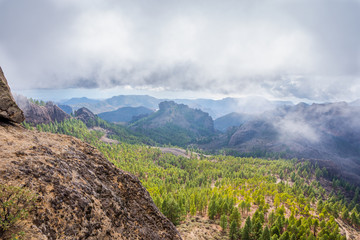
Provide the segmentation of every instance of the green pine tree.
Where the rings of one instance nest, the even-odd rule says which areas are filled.
[[[269,228],[266,226],[264,229],[260,239],[263,240],[270,240],[271,238]]]
[[[234,240],[237,239],[237,235],[238,229],[236,221],[232,221],[230,225],[230,229],[229,236],[230,240]]]
[[[221,226],[223,231],[226,231],[227,225],[227,216],[224,214],[223,214],[220,219],[220,226]]]

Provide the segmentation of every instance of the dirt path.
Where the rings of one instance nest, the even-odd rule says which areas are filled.
[[[95,131],[99,131],[105,134],[100,138],[100,141],[105,142],[103,143],[114,144],[118,144],[119,142],[117,140],[111,139],[107,137],[109,132],[109,131],[100,127],[94,127],[90,129],[91,132],[91,130]]]
[[[178,148],[159,147],[158,147],[156,148],[160,149],[163,153],[170,153],[175,155],[176,156],[180,156],[184,157],[189,158],[192,156],[190,155],[197,156],[198,159],[200,159],[201,154],[194,152],[190,152],[189,150],[187,154],[186,151],[186,150]],[[209,155],[202,155],[205,157],[212,157]]]
[[[337,222],[340,228],[340,232],[343,233],[345,233],[346,239],[351,239],[356,240],[360,239],[360,234],[357,230],[352,227],[345,224],[342,220],[338,219],[334,220]]]

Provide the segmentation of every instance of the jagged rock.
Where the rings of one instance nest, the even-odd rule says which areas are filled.
[[[26,239],[62,239],[66,240],[81,239],[101,239],[105,240],[116,239],[182,239],[175,227],[156,207],[149,194],[136,177],[117,168],[111,163],[95,148],[73,137],[33,131],[29,131],[20,127],[0,124],[0,183],[4,184],[22,186],[28,188],[39,196],[35,208],[30,214],[28,219],[19,223],[19,228],[26,233]]]
[[[25,117],[25,118],[28,123],[39,124],[43,123],[46,124],[57,121],[57,122],[61,122],[67,119],[71,117],[61,109],[58,106],[51,102],[47,102],[45,106],[40,106],[34,103],[29,101],[26,97],[19,95],[15,95],[15,99],[20,108],[24,111]]]
[[[93,113],[88,109],[84,107],[83,107],[75,111],[75,118],[80,120],[86,124],[86,125],[90,122],[96,120],[96,117],[94,113]]]
[[[1,67],[0,68],[0,121],[1,119],[18,123],[20,123],[25,120],[23,112],[21,110],[17,105],[11,93],[10,88],[5,77]]]

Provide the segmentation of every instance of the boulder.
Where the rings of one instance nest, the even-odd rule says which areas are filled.
[[[0,66],[0,121],[8,121],[12,122],[19,123],[23,122],[25,118],[23,113],[22,111],[17,105],[11,93],[11,91],[3,72]]]

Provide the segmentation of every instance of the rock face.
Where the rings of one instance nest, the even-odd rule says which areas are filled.
[[[159,103],[159,110],[151,115],[149,117],[147,120],[143,121],[139,124],[136,123],[135,126],[141,124],[141,127],[146,128],[157,128],[165,125],[170,123],[182,128],[186,129],[200,136],[203,135],[209,135],[214,133],[214,124],[212,119],[209,114],[197,109],[190,108],[186,105],[182,104],[178,104],[172,101],[167,101]]]
[[[20,108],[16,105],[15,101],[12,95],[6,79],[2,70],[0,66],[0,118],[6,119],[8,121],[19,123],[21,123],[25,119],[23,113]]]
[[[25,118],[26,122],[31,123],[36,125],[42,123],[46,124],[57,121],[57,122],[61,122],[67,119],[71,117],[61,109],[58,106],[51,102],[47,102],[45,106],[40,106],[34,103],[29,101],[26,97],[19,95],[15,95],[15,99],[20,108],[22,109],[25,115]]]
[[[80,120],[86,124],[87,126],[89,122],[96,120],[96,117],[94,113],[93,113],[88,109],[84,107],[82,108],[81,108],[76,111],[75,112],[75,118]]]
[[[0,122],[0,151],[0,183],[26,187],[38,195],[37,205],[26,221],[22,222],[20,227],[26,234],[26,239],[152,239],[182,239],[175,227],[156,207],[149,194],[136,177],[117,168],[102,156],[97,149],[72,137],[68,136],[30,131],[17,126],[13,126]]]

